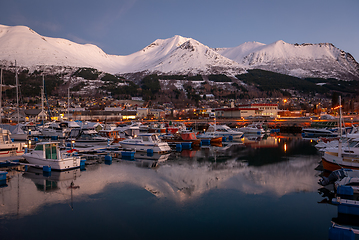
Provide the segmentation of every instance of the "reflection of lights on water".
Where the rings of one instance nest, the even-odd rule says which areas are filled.
[[[287,146],[285,142],[284,146],[284,150],[286,153],[287,149]]]
[[[278,138],[278,143],[280,143],[280,138]]]

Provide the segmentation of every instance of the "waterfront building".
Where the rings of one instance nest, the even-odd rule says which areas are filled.
[[[239,118],[243,117],[254,116],[258,114],[257,112],[259,111],[258,108],[252,108],[246,107],[248,108],[225,108],[215,109],[215,116],[219,118]]]
[[[142,119],[147,118],[147,117],[149,113],[149,109],[147,108],[137,108],[137,112],[136,117],[140,119]]]
[[[245,105],[241,105],[237,107],[242,108],[251,108],[258,109],[258,112],[257,110],[256,115],[251,115],[254,116],[262,116],[277,117],[278,113],[278,104],[247,104]]]

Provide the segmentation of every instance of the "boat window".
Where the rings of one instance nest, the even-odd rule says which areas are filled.
[[[349,186],[359,186],[359,182],[352,182],[345,185]]]
[[[45,145],[45,153],[46,159],[51,159],[51,146],[49,145]]]
[[[153,142],[154,140],[154,142],[157,141],[157,137],[156,139],[157,136],[156,135],[152,135],[151,137]]]
[[[142,136],[143,141],[150,141],[149,136]]]
[[[41,150],[42,152],[43,148],[43,145],[37,145],[34,150]]]
[[[351,148],[349,147],[354,147],[359,143],[356,141],[352,141],[348,143],[348,147]]]
[[[84,135],[81,135],[79,139],[87,140],[91,139],[91,136],[87,134],[82,134]]]
[[[7,135],[3,135],[4,144],[5,143],[6,143],[10,141],[9,136]]]
[[[57,153],[56,149],[57,151],[56,146],[56,144],[52,144],[52,159],[57,159],[57,154],[55,153]]]

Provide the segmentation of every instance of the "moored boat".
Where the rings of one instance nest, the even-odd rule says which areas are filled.
[[[210,124],[206,132],[207,133],[214,133],[215,136],[220,137],[226,137],[227,140],[240,141],[243,135],[243,132],[234,130],[229,127],[226,125],[222,125]]]
[[[352,139],[348,142],[346,146],[344,147],[341,146],[341,142],[339,143],[340,147],[336,148],[327,149],[322,157],[322,161],[323,167],[326,170],[330,171],[334,171],[341,168],[347,168],[359,170],[359,138],[355,138],[357,139]]]
[[[201,145],[201,139],[199,139],[197,138],[195,133],[193,132],[181,132],[183,133],[178,133],[171,135],[165,135],[162,139],[163,141],[171,143],[175,143],[190,142],[192,143],[191,147],[200,147]]]
[[[65,140],[68,142],[74,143],[76,145],[74,146],[82,147],[98,145],[108,145],[112,143],[114,139],[112,138],[104,137],[99,135],[98,132],[92,129],[72,129],[70,133],[68,138]]]
[[[265,132],[264,128],[263,130],[263,125],[262,123],[254,122],[246,126],[237,129],[245,134],[258,134],[258,135],[266,133]]]
[[[331,131],[327,129],[311,128],[305,128],[301,130],[303,131],[302,136],[308,138],[326,137],[333,137],[333,138],[338,136],[338,134]]]
[[[49,166],[55,170],[65,170],[80,167],[81,161],[81,157],[76,155],[73,150],[64,151],[60,151],[59,142],[40,142],[36,144],[35,149],[27,153],[23,154],[23,157],[31,164],[35,167],[41,168],[44,166]]]
[[[2,158],[6,158],[12,156],[20,156],[24,154],[24,144],[22,143],[16,143],[12,142],[10,132],[11,131],[7,130],[0,128],[0,162]]]
[[[161,141],[157,134],[153,133],[141,133],[143,134],[139,134],[137,137],[130,139],[126,139],[122,141],[119,142],[122,148],[129,149],[134,149],[137,151],[143,151],[152,150],[153,152],[162,153],[170,152],[171,150],[167,142],[165,142]]]
[[[206,140],[210,141],[210,145],[215,146],[222,146],[222,142],[223,138],[221,136],[217,136],[214,132],[205,132],[197,135],[197,138],[202,140]]]

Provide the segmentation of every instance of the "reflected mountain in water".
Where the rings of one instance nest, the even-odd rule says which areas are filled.
[[[251,165],[252,158],[248,156],[242,156],[246,161],[241,160],[239,154],[245,155],[248,150],[237,146],[232,146],[228,148],[204,148],[198,151],[188,151],[189,154],[195,153],[192,157],[184,156],[180,153],[173,153],[164,157],[167,161],[150,160],[147,155],[142,159],[138,158],[133,161],[113,161],[111,165],[101,164],[90,165],[80,174],[75,170],[64,172],[52,172],[50,177],[43,176],[41,172],[28,172],[16,174],[8,183],[8,187],[0,189],[0,215],[29,215],[43,205],[64,202],[69,204],[72,192],[76,210],[76,202],[93,200],[92,195],[100,193],[108,186],[116,184],[120,187],[129,184],[148,191],[158,198],[162,198],[178,202],[184,202],[201,197],[213,189],[233,189],[248,194],[271,194],[278,197],[298,191],[317,191],[316,186],[313,190],[313,183],[317,182],[315,167],[320,159],[319,155],[287,155],[285,160],[279,158],[277,162],[271,161],[271,164]],[[74,190],[69,187],[72,182],[81,187]],[[269,153],[264,157],[263,161],[271,157]]]

